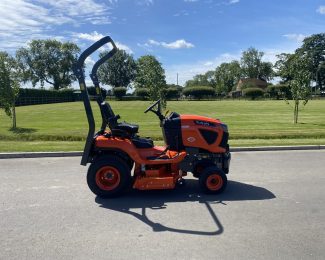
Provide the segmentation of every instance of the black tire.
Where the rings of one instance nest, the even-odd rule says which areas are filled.
[[[91,164],[88,170],[87,177],[87,182],[90,189],[93,193],[100,197],[105,198],[114,197],[118,196],[128,188],[129,188],[131,181],[131,174],[130,169],[126,161],[117,156],[113,155],[107,155],[98,158]]]
[[[225,189],[227,185],[227,179],[226,175],[222,170],[215,166],[211,166],[203,170],[199,177],[199,184],[203,192],[209,194],[218,194],[222,193]]]
[[[202,160],[204,161],[201,161],[195,165],[193,173],[192,173],[195,178],[199,178],[202,172],[207,168],[212,166],[216,166],[211,161],[207,160]]]

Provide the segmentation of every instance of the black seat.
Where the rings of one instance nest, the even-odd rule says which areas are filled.
[[[137,125],[124,122],[120,122],[122,123],[118,123],[116,126],[115,125],[113,130],[118,130],[126,132],[131,135],[133,135],[137,133],[139,128],[139,126]]]
[[[133,138],[132,141],[134,145],[138,148],[152,148],[154,146],[153,141],[149,138],[141,138],[137,136],[138,137]]]

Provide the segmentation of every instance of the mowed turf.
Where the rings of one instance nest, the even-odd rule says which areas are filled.
[[[230,133],[230,145],[235,146],[314,144],[325,144],[325,101],[319,100],[311,100],[300,112],[298,125],[292,124],[293,108],[282,101],[243,101],[169,101],[167,107],[168,111],[175,111],[181,114],[197,114],[219,119],[228,125]],[[88,130],[88,125],[82,102],[17,107],[17,131],[10,130],[11,120],[0,109],[0,151],[56,151],[81,150]],[[109,101],[116,114],[120,115],[122,120],[140,125],[140,136],[149,136],[161,144],[162,137],[158,119],[151,111],[144,115],[143,111],[149,106],[151,102],[141,101]],[[98,123],[96,127],[98,130],[100,123],[99,110],[96,103],[92,103],[96,119]]]

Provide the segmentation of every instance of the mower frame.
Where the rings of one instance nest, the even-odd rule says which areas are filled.
[[[85,80],[84,69],[84,65],[86,58],[92,54],[100,48],[106,44],[111,43],[113,48],[104,56],[95,63],[93,67],[91,72],[90,77],[94,85],[96,92],[96,100],[100,108],[102,120],[102,124],[101,129],[99,132],[103,132],[105,129],[107,124],[101,104],[104,100],[101,91],[97,74],[98,68],[106,61],[110,58],[117,52],[117,48],[113,40],[108,35],[93,44],[89,47],[82,53],[77,61],[73,67],[74,73],[78,80],[81,93],[87,117],[89,127],[86,141],[81,161],[81,165],[85,165],[91,160],[89,160],[92,148],[93,142],[97,135],[95,135],[95,122],[86,85]],[[110,108],[108,102],[107,104]]]

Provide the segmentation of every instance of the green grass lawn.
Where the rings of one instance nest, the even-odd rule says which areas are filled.
[[[292,123],[293,109],[283,101],[174,101],[168,102],[168,110],[184,114],[198,114],[220,119],[229,126],[230,136],[230,145],[236,146],[281,145],[306,144],[325,144],[325,101],[317,100],[311,100],[300,112],[298,125]],[[0,109],[0,151],[57,151],[82,150],[88,127],[82,102],[17,107],[17,130],[11,131],[11,120]],[[142,113],[151,102],[142,101],[129,101],[125,102],[111,101],[111,105],[116,114],[120,114],[123,121],[140,124],[140,136],[150,136],[161,144],[162,137],[158,119],[153,113]],[[100,119],[98,106],[93,102],[94,112],[99,126]]]

